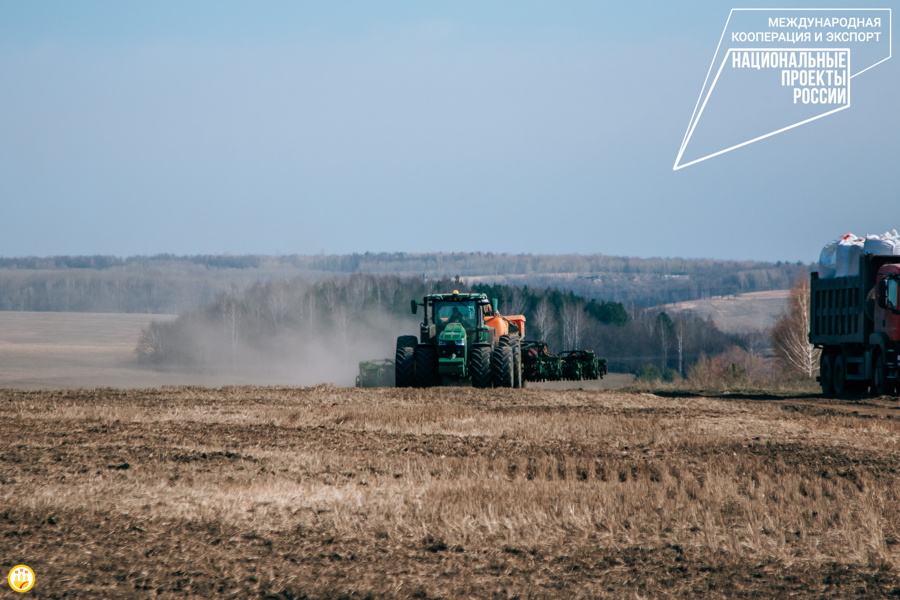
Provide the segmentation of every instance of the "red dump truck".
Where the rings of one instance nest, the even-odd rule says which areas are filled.
[[[820,279],[818,271],[811,273],[810,324],[809,342],[822,351],[819,380],[823,394],[841,395],[866,392],[870,389],[877,395],[892,395],[898,387],[898,353],[900,349],[900,304],[897,299],[900,286],[900,256],[865,254],[859,257],[858,275]]]

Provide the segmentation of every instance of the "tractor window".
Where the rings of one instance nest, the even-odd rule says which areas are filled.
[[[887,284],[887,306],[894,309],[898,308],[898,278],[889,278]]]
[[[449,303],[439,303],[435,305],[435,323],[439,329],[443,329],[443,327],[450,323],[458,323],[462,324],[464,328],[470,329],[474,327],[475,323],[475,306],[474,302],[453,302]]]

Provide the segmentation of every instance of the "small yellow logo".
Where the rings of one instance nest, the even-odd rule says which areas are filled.
[[[29,567],[25,565],[17,565],[9,572],[8,579],[9,584],[16,592],[27,592],[32,588],[35,582],[35,576],[33,570]]]

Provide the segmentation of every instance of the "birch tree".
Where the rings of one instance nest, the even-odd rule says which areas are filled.
[[[523,313],[527,306],[527,301],[521,289],[517,287],[514,287],[511,292],[509,298],[507,298],[506,305],[505,307],[509,315],[518,315]]]
[[[533,315],[534,322],[543,341],[547,342],[554,331],[552,308],[549,302],[545,296],[538,304]]]
[[[776,322],[772,330],[772,348],[786,372],[799,374],[811,378],[818,374],[820,351],[807,341],[810,329],[810,293],[809,282],[806,277],[800,277],[790,290],[787,309]]]
[[[236,371],[236,359],[238,343],[241,335],[242,319],[243,306],[235,299],[230,297],[225,299],[222,305],[222,319],[225,326],[225,330],[231,345],[232,353],[232,372]]]
[[[563,345],[565,350],[575,350],[579,349],[580,334],[584,324],[584,312],[580,306],[573,302],[567,302],[561,307],[560,314],[560,322],[562,331]]]

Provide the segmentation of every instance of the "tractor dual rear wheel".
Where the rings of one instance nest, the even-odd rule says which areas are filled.
[[[415,381],[416,387],[423,388],[432,387],[440,384],[440,377],[438,373],[436,355],[434,347],[430,345],[420,345],[416,348],[415,359],[416,364],[415,373]]]
[[[521,346],[518,335],[513,334],[509,336],[509,343],[512,349],[513,357],[513,388],[521,388],[525,387],[525,381],[523,377],[522,360],[522,355]]]
[[[476,388],[490,388],[492,383],[491,376],[491,347],[476,345],[471,348],[469,363],[469,369],[472,379],[472,385]]]
[[[491,374],[494,387],[513,388],[513,350],[511,346],[497,346],[493,351],[491,357]]]
[[[414,385],[415,369],[415,351],[414,347],[398,346],[395,357],[395,387],[400,388],[412,387]]]
[[[513,388],[522,388],[526,387],[526,380],[523,375],[521,347],[513,347]]]
[[[397,348],[406,347],[415,349],[419,342],[418,337],[413,335],[404,335],[397,338]]]

